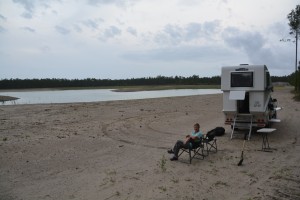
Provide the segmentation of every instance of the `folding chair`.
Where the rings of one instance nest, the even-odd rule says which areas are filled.
[[[183,148],[180,149],[181,152],[178,154],[178,158],[179,157],[185,152],[189,154],[189,160],[191,165],[192,159],[196,158],[200,159],[204,159],[205,155],[204,154],[204,145],[202,141],[202,137],[199,142],[193,143],[194,144],[189,146],[191,147],[187,149]]]
[[[216,152],[218,151],[217,146],[217,140],[215,136],[215,132],[216,131],[212,130],[207,133],[205,138],[203,139],[203,143],[205,147],[204,147],[206,150],[206,154],[205,156],[209,155],[209,152]]]

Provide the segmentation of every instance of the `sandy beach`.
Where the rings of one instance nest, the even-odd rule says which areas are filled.
[[[282,121],[273,125],[277,130],[269,135],[270,146],[278,149],[271,152],[261,152],[262,139],[261,135],[253,132],[251,140],[246,142],[243,165],[238,167],[243,143],[243,135],[237,135],[234,139],[230,140],[231,127],[224,125],[224,117],[222,111],[222,94],[137,100],[88,103],[65,104],[21,105],[0,106],[0,200],[69,200],[146,199],[214,199],[218,200],[223,199],[261,200],[270,199],[300,199],[300,139],[299,141],[300,103],[292,100],[291,87],[276,89],[273,95],[283,108],[277,115]],[[225,135],[217,138],[218,152],[212,153],[203,160],[195,159],[189,164],[187,154],[181,156],[178,161],[170,161],[167,151],[179,139],[183,139],[192,129],[195,122],[200,123],[202,132],[206,132],[218,126],[223,126],[226,130]]]

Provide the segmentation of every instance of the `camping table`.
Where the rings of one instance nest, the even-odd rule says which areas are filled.
[[[272,152],[272,150],[277,150],[273,148],[270,148],[268,138],[268,134],[275,131],[277,129],[273,128],[263,128],[256,131],[259,133],[261,133],[263,141],[262,142],[262,151],[267,152]]]

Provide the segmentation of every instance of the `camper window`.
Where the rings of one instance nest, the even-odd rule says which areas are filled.
[[[232,72],[231,75],[231,87],[253,87],[253,72]]]

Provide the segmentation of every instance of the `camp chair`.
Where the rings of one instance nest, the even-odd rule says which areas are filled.
[[[216,152],[218,151],[217,146],[217,140],[215,136],[215,130],[213,130],[209,131],[206,135],[206,136],[203,140],[204,147],[206,150],[206,156],[209,155],[209,152]]]
[[[204,150],[203,152],[204,146],[202,141],[202,137],[199,141],[200,142],[193,143],[193,145],[190,145],[191,147],[187,149],[183,148],[180,149],[180,154],[179,152],[178,157],[185,152],[189,154],[189,159],[191,165],[192,159],[196,158],[200,159],[204,159],[205,155],[204,154]]]

